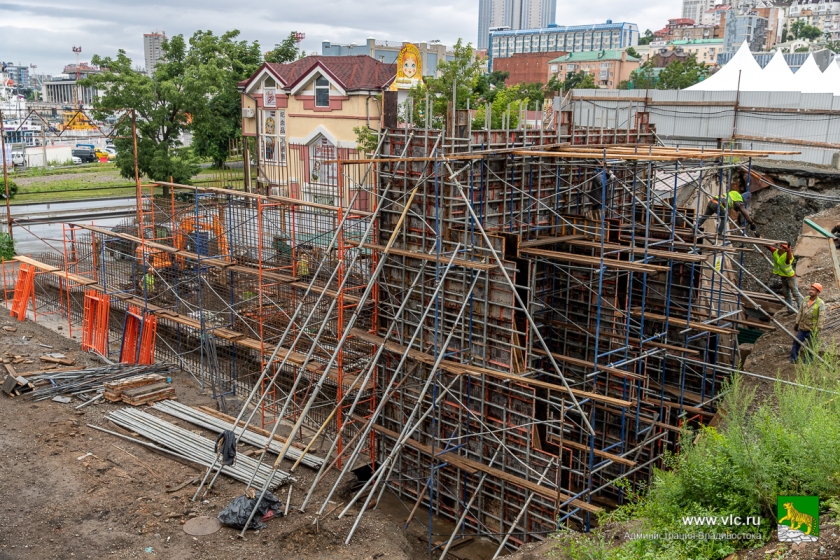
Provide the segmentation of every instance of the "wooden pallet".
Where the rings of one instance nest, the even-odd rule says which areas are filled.
[[[104,388],[104,398],[112,402],[125,402],[134,406],[171,398],[176,398],[173,387],[166,382],[166,378],[158,374],[145,374],[103,384]]]

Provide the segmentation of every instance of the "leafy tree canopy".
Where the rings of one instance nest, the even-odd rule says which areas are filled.
[[[294,61],[301,57],[301,52],[298,46],[295,32],[291,32],[288,37],[283,40],[280,44],[276,44],[274,48],[265,54],[265,62],[276,63],[286,63]]]
[[[683,61],[675,61],[669,64],[660,72],[657,87],[659,89],[684,89],[693,85],[708,77],[709,73],[709,67],[702,63],[698,63],[694,54],[692,53]]]
[[[82,81],[82,85],[96,87],[102,94],[93,104],[99,118],[129,109],[136,113],[138,164],[140,173],[153,180],[167,180],[171,177],[176,182],[187,183],[199,169],[197,161],[182,145],[181,136],[188,129],[191,109],[204,99],[205,87],[199,78],[186,72],[188,64],[188,48],[181,34],[163,41],[161,57],[152,77],[133,68],[131,60],[121,48],[115,58],[94,55],[92,63],[105,69],[102,73],[93,75]],[[116,133],[119,137],[114,141],[117,152],[116,163],[123,177],[134,178],[134,156],[130,114],[119,122]]]
[[[642,37],[639,38],[638,45],[647,45],[656,39],[655,35],[653,33],[650,29],[646,29]]]
[[[235,30],[217,36],[209,31],[196,31],[187,43],[181,34],[169,39],[162,44],[162,55],[151,77],[135,69],[123,49],[113,58],[94,55],[93,62],[106,70],[83,81],[85,85],[97,87],[103,94],[93,104],[100,117],[121,113],[127,109],[135,110],[138,136],[138,167],[141,174],[153,180],[167,180],[171,177],[176,182],[187,183],[199,170],[197,157],[209,158],[220,167],[227,157],[231,141],[241,135],[240,98],[236,84],[253,74],[263,61],[258,43],[238,40],[239,32]],[[117,166],[124,177],[134,178],[133,142],[131,136],[131,120],[128,116],[119,122],[115,144],[117,151]],[[192,132],[192,149],[183,148],[182,135]]]

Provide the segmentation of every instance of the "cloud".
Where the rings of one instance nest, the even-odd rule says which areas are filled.
[[[235,3],[219,0],[182,0],[176,3],[154,0],[137,2],[94,0],[61,2],[46,0],[0,3],[0,60],[38,65],[38,72],[59,74],[64,66],[76,60],[70,47],[82,45],[82,60],[89,60],[94,54],[113,56],[121,47],[138,66],[144,65],[142,35],[155,30],[165,31],[168,36],[179,34],[190,36],[197,30],[210,30],[217,34],[233,29],[240,30],[242,39],[258,42],[267,51],[293,31],[305,32],[306,37],[300,46],[308,52],[320,52],[321,41],[327,40],[338,43],[360,43],[370,37],[382,40],[419,42],[437,39],[450,46],[459,38],[475,43],[477,36],[478,0],[428,0],[421,4],[396,3],[386,0],[330,0],[326,2],[245,2]],[[654,0],[641,5],[619,0],[590,0],[584,3],[563,3],[558,8],[557,24],[572,25],[603,22],[607,19],[637,23],[641,29],[659,29],[665,25],[668,18],[680,16],[681,0]]]

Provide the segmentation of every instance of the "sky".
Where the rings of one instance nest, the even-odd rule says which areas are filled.
[[[190,36],[197,30],[210,30],[219,35],[230,29],[238,29],[242,39],[259,42],[264,52],[294,31],[306,33],[300,47],[305,51],[320,53],[321,42],[325,40],[340,44],[363,43],[369,36],[379,40],[420,42],[436,40],[451,46],[459,37],[475,44],[477,36],[478,0],[426,0],[414,4],[377,0],[328,0],[319,2],[188,0],[169,1],[153,0],[84,0],[0,0],[0,61],[37,65],[37,73],[59,74],[66,64],[76,62],[72,47],[82,45],[81,61],[89,61],[93,55],[114,56],[122,48],[137,66],[144,66],[142,34],[162,30],[170,37],[179,34]],[[556,21],[559,25],[601,23],[609,19],[637,23],[641,31],[665,27],[668,17],[680,17],[681,0],[649,0],[637,3],[624,0],[588,0],[584,2],[559,0]]]

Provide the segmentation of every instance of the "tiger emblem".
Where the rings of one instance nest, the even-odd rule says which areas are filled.
[[[808,535],[811,533],[813,522],[813,517],[810,515],[802,513],[796,510],[794,506],[791,502],[783,503],[783,506],[788,513],[783,518],[779,519],[778,523],[781,524],[785,521],[790,521],[790,528],[793,530],[799,530],[802,525],[807,525],[807,530],[804,534]]]

